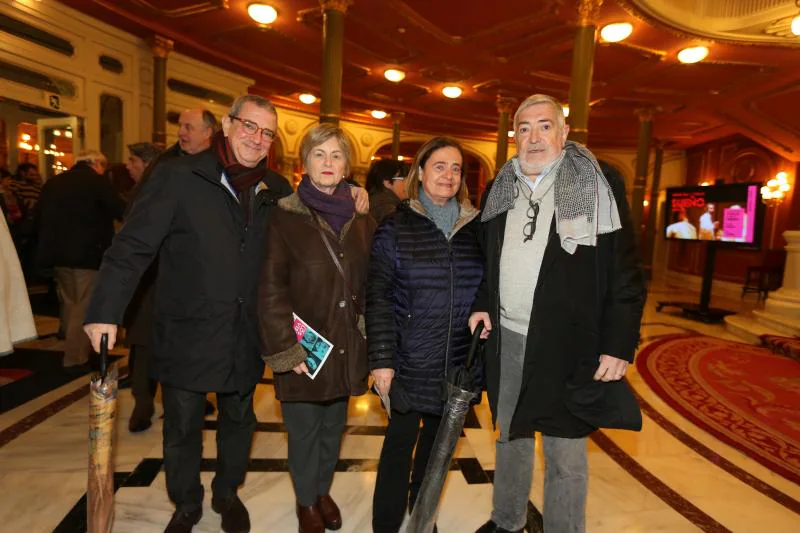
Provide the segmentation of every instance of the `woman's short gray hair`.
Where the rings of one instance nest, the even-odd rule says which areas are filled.
[[[345,158],[345,175],[349,174],[351,166],[352,154],[352,147],[348,137],[340,127],[327,123],[321,123],[310,129],[303,138],[300,147],[300,151],[301,159],[305,167],[309,168],[308,159],[312,150],[332,138],[337,140]]]
[[[563,131],[566,123],[561,103],[556,99],[548,95],[540,94],[535,94],[526,98],[520,105],[515,112],[513,124],[516,133],[519,121],[519,115],[527,108],[539,104],[546,104],[552,106],[555,112],[559,128]]]

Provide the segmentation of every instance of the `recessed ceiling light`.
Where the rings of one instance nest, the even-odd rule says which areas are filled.
[[[406,73],[404,71],[397,69],[387,69],[384,73],[385,78],[390,81],[397,83],[401,81],[406,77]]]
[[[570,109],[568,105],[562,105],[562,111],[564,115],[565,119],[567,117],[569,117],[570,111]]]
[[[376,119],[384,119],[387,115],[388,114],[384,111],[380,110],[372,110],[371,113],[372,117]]]
[[[794,17],[791,23],[791,31],[794,35],[799,36],[800,36],[800,15],[796,15],[798,16]]]
[[[679,61],[686,64],[696,63],[703,60],[708,55],[709,51],[707,47],[703,46],[698,46],[694,47],[686,48],[679,51],[677,56]]]
[[[626,22],[619,22],[606,25],[601,29],[600,34],[602,39],[607,42],[619,42],[629,37],[632,33],[633,29],[633,24]]]
[[[312,104],[316,102],[316,97],[311,94],[305,93],[299,95],[299,100],[303,103],[308,105]]]
[[[449,98],[456,98],[460,97],[462,93],[462,88],[455,86],[445,86],[442,90],[443,95]]]
[[[276,9],[268,4],[258,3],[253,3],[247,6],[248,15],[256,22],[260,24],[272,24],[277,18],[278,14]]]
[[[513,138],[515,134],[514,130],[508,130],[507,135],[509,138]]]

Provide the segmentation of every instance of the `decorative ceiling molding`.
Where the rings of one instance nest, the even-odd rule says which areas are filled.
[[[797,16],[797,7],[794,0],[617,0],[619,5],[631,15],[649,24],[656,26],[665,26],[678,36],[689,38],[700,37],[712,43],[721,43],[730,42],[754,46],[762,45],[800,48],[800,37],[790,33],[785,36],[780,32],[768,32],[767,29],[789,17]]]
[[[728,122],[748,132],[756,138],[761,139],[787,153],[791,154],[795,154],[795,150],[771,136],[753,127],[752,125],[741,120],[737,117],[725,111],[715,110],[714,114]]]
[[[158,16],[173,18],[181,18],[218,10],[223,9],[229,9],[229,0],[216,0],[200,2],[179,8],[171,9],[163,9],[156,6],[152,3],[146,0],[132,0],[132,2],[140,7],[151,11]]]
[[[745,108],[771,123],[780,129],[784,130],[791,135],[796,138],[800,137],[800,125],[782,119],[786,117],[776,116],[769,114],[759,107],[759,103],[771,98],[789,95],[791,93],[798,93],[800,96],[800,80],[796,79],[788,83],[771,91],[761,94],[749,99],[745,100],[744,104]]]
[[[652,59],[665,60],[668,53],[665,51],[638,45],[625,41],[613,43],[602,41],[597,45],[600,47],[606,47],[611,48],[616,47],[620,47],[632,50],[638,52],[647,59]]]

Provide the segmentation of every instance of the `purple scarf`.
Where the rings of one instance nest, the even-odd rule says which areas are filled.
[[[338,236],[341,232],[342,228],[353,216],[355,212],[355,204],[351,193],[350,186],[343,179],[338,185],[332,194],[327,194],[317,189],[312,183],[308,175],[303,175],[297,190],[298,196],[303,203],[326,221]]]

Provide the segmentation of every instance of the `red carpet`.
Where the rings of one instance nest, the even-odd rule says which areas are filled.
[[[675,335],[658,340],[646,346],[637,357],[637,368],[647,384],[667,403],[695,424],[779,474],[796,483],[800,483],[800,365],[797,361],[773,354],[769,349],[698,335]]]

